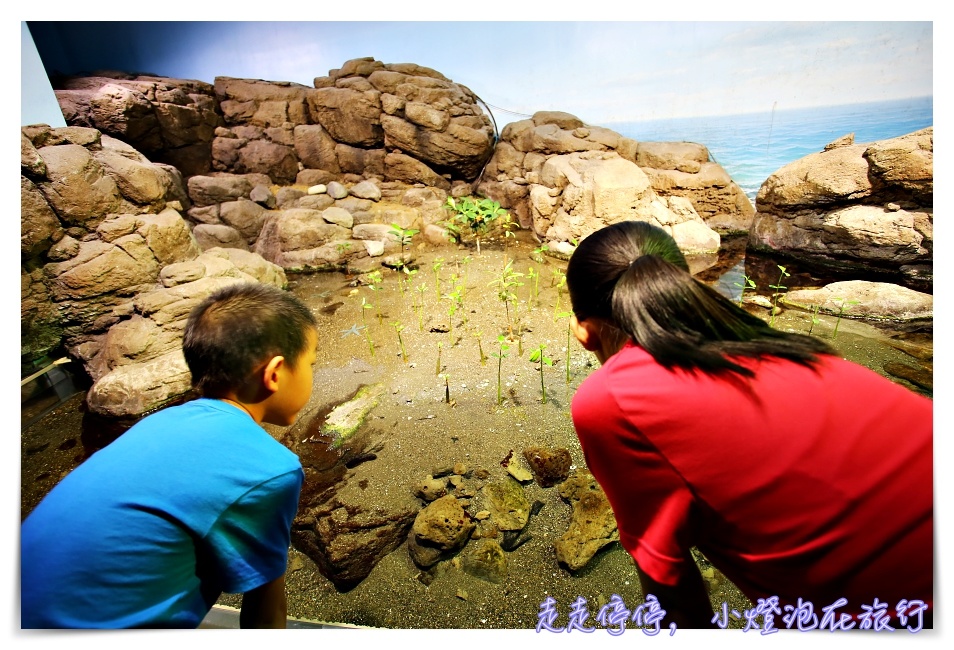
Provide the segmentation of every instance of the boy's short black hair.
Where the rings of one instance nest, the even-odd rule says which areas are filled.
[[[275,356],[283,356],[293,369],[305,350],[307,330],[316,330],[316,320],[308,307],[290,293],[270,285],[249,283],[232,285],[213,292],[191,311],[186,324],[183,337],[183,352],[192,376],[192,387],[203,395],[216,395],[236,389],[247,381],[260,364]]]

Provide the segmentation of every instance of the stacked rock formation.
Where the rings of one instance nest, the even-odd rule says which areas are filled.
[[[933,234],[933,127],[899,137],[866,144],[855,144],[853,135],[845,136],[827,146],[824,151],[810,155],[783,167],[767,179],[760,189],[756,201],[757,211],[750,231],[748,245],[751,250],[786,254],[839,270],[868,273],[880,271],[887,275],[903,278],[912,288],[924,290],[932,286]]]
[[[216,77],[214,87],[204,82],[112,73],[106,76],[67,79],[56,92],[68,124],[90,126],[130,143],[156,160],[169,160],[188,176],[216,171],[238,174],[266,174],[274,184],[316,184],[314,172],[417,183],[450,190],[453,182],[473,182],[494,150],[494,129],[473,92],[432,69],[412,64],[386,64],[369,57],[347,61],[342,67],[314,80],[314,88],[295,83]]]
[[[115,416],[138,415],[190,390],[190,379],[181,351],[181,330],[190,309],[215,288],[239,281],[260,281],[285,286],[282,269],[249,252],[216,248],[202,252],[180,212],[188,202],[179,172],[171,166],[152,163],[129,145],[89,128],[35,126],[22,129],[21,146],[21,359],[28,365],[63,346],[72,358],[80,361],[94,382],[87,399],[91,411]]]
[[[680,145],[672,143],[638,143],[609,129],[586,125],[574,116],[561,112],[541,111],[529,119],[507,124],[477,189],[500,203],[514,212],[522,227],[529,228],[557,254],[564,256],[572,252],[573,242],[608,224],[623,220],[643,220],[662,227],[671,233],[685,253],[705,253],[719,249],[719,235],[700,214],[706,214],[713,223],[745,222],[752,210],[747,198],[718,165],[708,162],[708,151],[700,145]],[[644,170],[639,163],[659,166],[650,173]]]

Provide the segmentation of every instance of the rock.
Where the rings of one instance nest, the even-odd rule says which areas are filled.
[[[833,149],[846,146],[850,146],[854,144],[854,133],[850,133],[837,139],[828,144],[824,147],[824,151],[829,151]]]
[[[506,555],[498,542],[492,539],[486,539],[482,538],[468,545],[467,549],[462,553],[461,564],[464,571],[471,575],[491,583],[502,583],[508,574],[508,560]]]
[[[309,187],[307,193],[310,195],[326,194],[328,190],[327,186],[323,184],[314,185]]]
[[[249,199],[265,208],[270,209],[276,208],[277,200],[275,196],[271,191],[267,185],[257,185],[252,188],[249,197]]]
[[[243,197],[236,200],[220,203],[219,208],[219,217],[222,222],[238,231],[245,242],[254,242],[258,237],[262,229],[267,213],[266,209],[255,201]]]
[[[363,181],[350,188],[350,194],[359,198],[372,200],[373,201],[379,201],[382,197],[381,189],[374,183],[370,181]]]
[[[332,581],[339,591],[350,591],[368,576],[377,563],[405,541],[417,513],[412,510],[402,510],[391,512],[368,511],[361,507],[344,507],[336,501],[311,511],[315,522],[312,526],[303,518],[296,519],[291,535],[294,546],[314,560],[322,574]]]
[[[819,289],[790,290],[779,299],[782,304],[810,311],[817,305],[819,312],[843,317],[879,321],[903,322],[933,319],[933,295],[922,293],[895,284],[855,280],[831,283]]]
[[[218,114],[214,88],[206,82],[139,75],[127,78],[107,77],[74,77],[65,79],[55,92],[68,124],[95,128],[103,133],[127,143],[153,160],[174,166],[189,176],[209,172],[211,144],[216,128],[222,125],[222,117]]]
[[[234,248],[248,250],[248,244],[246,240],[239,231],[229,226],[222,224],[198,224],[193,230],[193,234],[198,245],[203,251],[218,247],[227,248]]]
[[[897,138],[866,144],[845,144],[805,157],[778,170],[763,183],[756,201],[758,209],[749,232],[748,247],[756,251],[783,252],[837,271],[881,272],[929,289],[931,276],[910,275],[901,268],[924,267],[933,262],[933,127]]]
[[[120,366],[104,375],[92,385],[87,395],[86,402],[91,412],[112,417],[138,416],[159,406],[187,392],[191,387],[191,376],[180,349],[145,362]]]
[[[571,520],[567,531],[554,544],[558,561],[566,566],[572,571],[577,571],[583,568],[599,550],[608,544],[619,540],[619,534],[614,516],[606,496],[593,477],[586,471],[577,470],[560,486],[560,496],[572,505]]]
[[[933,374],[932,370],[922,367],[916,367],[908,364],[895,362],[888,362],[883,364],[883,368],[886,373],[905,380],[915,385],[928,391],[933,391]]]
[[[416,564],[424,569],[454,554],[465,545],[475,527],[474,523],[454,496],[447,495],[432,502],[418,513],[414,521],[408,541],[408,550]]]
[[[343,184],[336,181],[333,181],[327,184],[326,190],[329,196],[335,199],[342,199],[348,196],[349,193],[347,188]]]
[[[188,194],[193,203],[198,207],[231,201],[241,198],[248,198],[253,188],[252,183],[242,175],[219,173],[213,176],[193,176],[188,179]]]
[[[524,449],[523,454],[529,466],[538,485],[545,488],[550,487],[566,479],[570,471],[571,459],[569,451],[565,448],[550,449],[535,446]]]
[[[354,226],[354,219],[352,213],[345,209],[337,206],[332,206],[323,210],[321,214],[322,218],[327,222],[337,225],[343,228],[350,229]]]
[[[445,481],[429,476],[416,486],[415,495],[428,502],[433,501],[447,494],[447,486]]]
[[[42,147],[37,150],[47,167],[47,180],[37,182],[37,186],[62,223],[94,229],[107,214],[126,211],[122,195],[115,181],[106,171],[101,163],[83,146],[72,144]],[[129,212],[138,211],[130,206]]]
[[[321,433],[334,439],[333,447],[339,446],[353,434],[363,422],[371,410],[377,405],[378,401],[385,391],[385,387],[381,383],[362,387],[352,399],[335,407],[328,415],[321,429]]]
[[[487,508],[499,529],[503,531],[522,531],[529,519],[531,507],[520,484],[511,478],[506,478],[502,481],[490,483],[484,486],[481,491],[486,501]]]
[[[63,237],[63,230],[52,208],[43,195],[31,180],[21,175],[21,260],[27,260],[40,255],[47,251],[54,243]]]

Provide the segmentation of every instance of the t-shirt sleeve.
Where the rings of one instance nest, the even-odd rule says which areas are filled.
[[[266,481],[251,489],[229,507],[211,528],[205,539],[213,563],[217,566],[222,590],[228,593],[243,593],[279,578],[286,570],[291,525],[297,511],[303,475],[299,468]]]
[[[621,543],[647,575],[660,584],[675,585],[691,567],[686,559],[693,542],[692,522],[694,502],[693,495],[681,477],[660,453],[623,415],[610,390],[600,382],[589,381],[581,387],[573,401],[573,418],[588,467],[606,494],[616,517]]]

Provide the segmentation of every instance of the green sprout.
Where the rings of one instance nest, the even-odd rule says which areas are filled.
[[[786,271],[786,267],[779,265],[777,265],[781,273],[779,279],[775,285],[769,285],[770,288],[775,289],[775,293],[773,294],[773,298],[770,322],[770,326],[774,326],[775,317],[776,315],[778,298],[787,287],[781,284],[783,278],[791,275]]]
[[[811,333],[812,335],[813,327],[821,321],[817,317],[817,315],[820,305],[817,304],[813,306],[811,316],[811,324],[808,331],[809,336]]]
[[[518,282],[516,278],[523,277],[523,273],[515,272],[512,267],[512,260],[505,266],[499,277],[489,283],[487,286],[498,285],[498,298],[504,303],[507,317],[508,331],[512,336],[513,330],[513,322],[516,318],[517,297],[514,291],[517,286],[522,286],[522,283]],[[511,301],[514,305],[514,315],[511,319],[510,306]]]
[[[439,272],[445,260],[441,257],[439,257],[434,260],[432,267],[432,270],[434,274],[435,280],[435,286],[436,294],[440,299],[440,281]]]
[[[404,327],[399,321],[395,321],[391,323],[397,333],[399,343],[402,357],[404,363],[408,363],[408,357],[403,340],[401,333],[404,329]]]
[[[746,289],[756,289],[756,283],[747,275],[743,274],[741,277],[742,282],[738,282],[732,283],[736,286],[740,288],[740,292],[738,305],[743,307],[743,296]]]
[[[373,341],[370,335],[370,327],[368,329],[365,314],[365,310],[369,310],[373,308],[372,304],[366,301],[365,297],[362,297],[361,307],[362,309],[362,321],[364,325],[365,336],[368,343],[370,352],[372,357],[375,355]]]
[[[400,244],[401,248],[401,267],[406,268],[405,248],[411,245],[413,236],[421,231],[416,229],[406,228],[394,223],[390,223],[392,229],[388,232],[395,237]]]
[[[857,300],[850,300],[843,298],[839,297],[832,300],[835,302],[840,302],[840,309],[837,315],[836,325],[834,329],[832,338],[834,339],[837,335],[838,328],[843,314],[848,306],[853,304],[857,304],[860,302]]]
[[[481,340],[482,332],[476,330],[474,333],[477,342],[479,353],[479,357],[481,365],[485,365],[488,358],[484,353],[482,349],[482,345]]]
[[[554,267],[551,279],[551,287],[555,284],[557,293],[557,299],[554,308],[554,313],[553,320],[556,321],[558,317],[557,313],[561,313],[562,293],[565,289],[566,285],[566,272]]]
[[[491,356],[498,358],[497,387],[497,401],[498,407],[502,402],[502,390],[501,386],[502,382],[501,375],[502,363],[502,359],[508,356],[507,352],[510,348],[506,343],[506,337],[502,334],[497,337],[500,351],[491,353]]]
[[[452,197],[448,197],[444,205],[454,213],[452,219],[469,229],[475,238],[477,247],[477,254],[481,255],[480,244],[480,237],[487,231],[494,221],[503,217],[507,212],[501,208],[499,203],[486,198],[462,197],[459,201]]]
[[[566,358],[565,364],[566,366],[566,382],[568,386],[571,381],[570,363],[571,355],[570,351],[571,349],[571,338],[572,334],[570,326],[570,321],[569,319],[573,313],[564,311],[557,314],[557,318],[567,318],[567,335]]]
[[[530,353],[529,361],[533,363],[539,363],[539,368],[541,380],[542,403],[546,405],[547,401],[544,379],[544,365],[551,366],[553,365],[553,360],[545,355],[544,352],[545,345],[541,344]]]
[[[538,300],[539,286],[539,280],[540,274],[531,266],[527,273],[527,277],[532,283],[532,300],[535,304]]]

